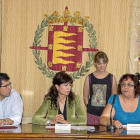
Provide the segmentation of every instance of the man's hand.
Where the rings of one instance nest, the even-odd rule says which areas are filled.
[[[4,119],[0,119],[0,126],[7,125],[11,125],[15,122],[14,121],[8,118]]]
[[[0,126],[3,126],[4,124],[4,119],[0,119]]]

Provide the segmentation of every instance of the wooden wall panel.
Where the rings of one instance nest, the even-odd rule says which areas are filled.
[[[61,16],[64,10],[67,5],[72,16],[75,11],[79,11],[82,17],[86,16],[90,16],[89,22],[94,25],[94,30],[96,30],[96,34],[98,45],[98,49],[106,52],[109,58],[109,62],[107,70],[115,75],[118,81],[122,74],[128,72],[127,65],[128,61],[127,58],[129,31],[129,24],[130,10],[131,0],[58,0],[2,0],[2,44],[1,67],[1,72],[7,72],[11,78],[13,88],[17,90],[21,94],[22,94],[24,106],[24,111],[23,116],[32,116],[41,104],[43,100],[44,95],[48,92],[49,87],[51,86],[52,80],[49,78],[45,77],[37,67],[37,66],[34,62],[34,57],[32,51],[29,47],[32,46],[33,41],[37,27],[43,19],[45,14],[51,15],[54,11],[58,11]],[[82,98],[84,80],[87,75],[95,70],[95,68],[91,67],[89,72],[84,76],[74,82],[73,91],[74,89],[75,93],[80,95],[82,104],[84,107]],[[88,47],[89,43],[89,39],[85,30],[84,35],[84,48]],[[44,62],[47,62],[47,51],[41,51],[41,56]],[[84,66],[88,58],[87,55],[88,53],[84,51],[82,61]],[[42,42],[46,40],[46,46],[47,44],[47,39],[43,35]]]

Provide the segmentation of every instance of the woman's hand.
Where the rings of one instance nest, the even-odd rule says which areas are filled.
[[[63,123],[64,119],[64,118],[62,114],[57,114],[54,119],[56,123],[59,122],[59,123]]]
[[[63,115],[61,114],[57,114],[54,119],[55,120],[51,120],[50,123],[51,124],[61,123],[66,124],[67,124],[71,123],[65,120],[64,119]]]
[[[64,123],[65,119],[64,121],[64,118],[62,114],[57,114],[54,118],[54,120],[50,120],[50,124],[63,123]]]
[[[116,120],[115,121],[114,119],[113,124],[116,128],[122,128],[123,126],[120,121]]]

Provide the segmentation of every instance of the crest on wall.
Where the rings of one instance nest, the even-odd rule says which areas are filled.
[[[53,12],[53,14],[49,16],[46,14],[44,19],[42,20],[41,25],[38,25],[37,30],[36,29],[33,45],[29,48],[34,50],[32,50],[32,51],[35,58],[35,62],[38,66],[38,67],[46,77],[53,78],[57,71],[65,71],[69,72],[72,78],[75,79],[79,79],[80,77],[85,75],[89,70],[89,69],[93,64],[93,59],[94,53],[98,51],[97,47],[96,36],[95,37],[96,32],[97,31],[93,30],[93,25],[89,23],[88,18],[89,20],[89,16],[85,16],[85,18],[82,18],[79,11],[76,11],[72,17],[70,14],[70,10],[69,12],[68,7],[66,7],[64,12],[62,16],[56,11]],[[41,38],[46,27],[48,27],[48,46],[45,47],[41,46]],[[84,28],[86,29],[89,39],[89,48],[84,48],[83,44],[83,40]],[[42,62],[42,58],[40,57],[41,51],[42,50],[46,50],[48,51],[47,56],[47,62],[45,63]],[[84,52],[85,51],[89,52],[88,53],[88,59],[85,66],[82,65],[82,52]],[[63,25],[56,25],[60,23]]]

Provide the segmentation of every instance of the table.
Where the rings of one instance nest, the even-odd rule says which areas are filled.
[[[34,125],[30,124],[23,124],[16,129],[0,129],[0,139],[27,139],[25,140],[34,139],[38,140],[45,139],[64,139],[71,140],[78,139],[82,140],[87,139],[95,139],[93,140],[102,139],[107,139],[109,140],[114,139],[118,140],[119,139],[126,139],[124,140],[131,139],[140,139],[140,135],[138,134],[127,134],[127,130],[123,129],[117,129],[113,132],[107,131],[105,126],[95,126],[95,131],[93,132],[88,131],[84,130],[79,130],[81,131],[76,130],[72,130],[71,133],[55,133],[55,131],[53,130],[47,130],[46,131],[45,126]]]

